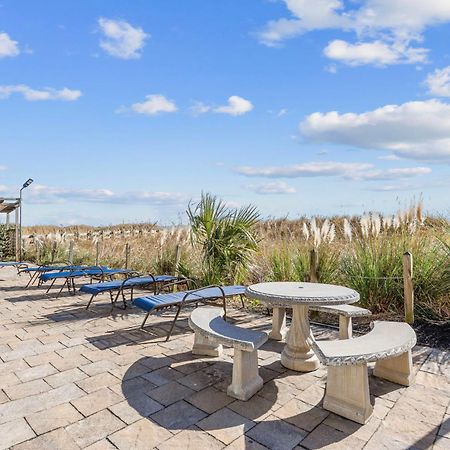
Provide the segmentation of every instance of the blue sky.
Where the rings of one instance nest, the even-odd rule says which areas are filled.
[[[234,206],[252,203],[258,206],[264,216],[290,216],[321,214],[351,214],[371,210],[390,212],[422,195],[427,210],[444,213],[449,212],[450,160],[450,2],[441,0],[361,0],[257,0],[213,2],[206,0],[79,1],[75,2],[2,0],[0,6],[0,196],[15,195],[22,182],[31,176],[36,182],[25,192],[25,224],[104,224],[150,220],[165,224],[185,220],[184,212],[189,201],[198,199],[201,191],[213,192]]]

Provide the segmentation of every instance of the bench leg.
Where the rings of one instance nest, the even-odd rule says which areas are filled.
[[[230,396],[245,401],[252,397],[257,391],[261,389],[263,385],[263,381],[258,372],[258,365],[257,350],[250,352],[234,348],[232,384],[228,386],[227,393]]]
[[[352,318],[340,314],[339,317],[339,339],[348,339],[352,338]]]
[[[201,335],[200,333],[196,332],[194,338],[194,343],[192,351],[193,354],[199,355],[214,356],[214,357],[221,356],[223,352],[223,346],[220,344],[216,344],[211,340]]]
[[[414,376],[412,370],[412,357],[411,350],[410,350],[397,357],[388,358],[377,361],[373,372],[374,376],[388,380],[401,385],[408,386],[412,383]]]
[[[275,340],[280,341],[285,339],[287,333],[286,320],[286,308],[274,307],[272,317],[272,329],[269,334],[269,338]]]
[[[323,403],[323,408],[360,424],[365,424],[372,415],[373,408],[370,402],[369,386],[367,364],[337,366],[328,366],[328,374],[327,379],[326,392]]]

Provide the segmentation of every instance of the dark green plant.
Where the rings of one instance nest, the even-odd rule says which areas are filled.
[[[259,218],[259,214],[255,207],[250,205],[236,209],[227,207],[223,201],[210,194],[202,194],[200,202],[196,206],[189,205],[187,212],[191,226],[191,237],[193,245],[200,248],[202,259],[202,277],[205,284],[238,283],[243,277],[252,256],[258,247],[258,236],[256,228]]]

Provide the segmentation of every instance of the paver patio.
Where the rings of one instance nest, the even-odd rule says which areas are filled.
[[[37,288],[24,289],[26,277],[19,278],[13,268],[0,271],[0,449],[152,449],[293,449],[339,448],[366,449],[450,449],[450,352],[418,346],[413,351],[416,376],[415,384],[408,388],[371,377],[370,381],[375,413],[368,423],[362,426],[328,412],[321,407],[327,370],[321,368],[315,372],[302,374],[285,369],[279,361],[283,344],[269,340],[259,351],[260,373],[265,383],[263,389],[246,403],[232,399],[225,394],[231,378],[231,348],[220,358],[194,357],[191,353],[193,334],[187,326],[188,311],[184,312],[171,341],[163,342],[173,314],[152,317],[153,334],[138,330],[143,315],[132,308],[125,312],[118,310],[111,316],[108,298],[85,311],[86,296],[62,296],[56,300]],[[269,318],[239,310],[230,310],[230,317],[242,326],[270,329]],[[325,328],[312,327],[317,339],[337,337],[337,333]]]

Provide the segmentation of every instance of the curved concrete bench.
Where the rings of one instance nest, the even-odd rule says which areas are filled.
[[[220,308],[210,307],[202,307],[194,310],[189,319],[189,324],[196,334],[192,351],[194,354],[214,356],[221,356],[224,345],[234,348],[232,383],[227,390],[228,395],[241,400],[247,400],[255,394],[263,385],[263,381],[258,372],[257,349],[268,340],[266,333],[242,328],[225,322],[222,316],[224,311]]]
[[[374,322],[373,329],[366,335],[352,339],[332,341],[317,341],[311,344],[321,362],[328,366],[328,373],[326,391],[323,404],[324,408],[356,422],[364,424],[369,420],[373,410],[370,400],[367,363],[377,361],[372,375],[403,385],[409,386],[413,380],[411,348],[416,344],[416,335],[413,329],[406,323],[392,322]]]
[[[340,339],[347,339],[352,338],[352,317],[362,317],[372,315],[370,310],[356,306],[344,304],[346,305],[335,305],[311,306],[308,308],[312,311],[322,312],[339,315],[339,335]],[[272,325],[272,329],[268,337],[275,340],[283,340],[285,337],[287,332],[286,321],[286,312],[285,308],[277,307],[273,307]]]
[[[356,306],[344,304],[345,305],[335,305],[313,306],[309,310],[331,314],[335,314],[339,315],[339,339],[347,339],[352,338],[352,317],[362,317],[369,316],[372,314],[370,310]]]

